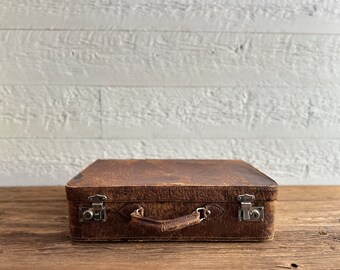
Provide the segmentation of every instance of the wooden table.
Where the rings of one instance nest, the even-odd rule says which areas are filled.
[[[72,243],[68,236],[67,204],[63,187],[5,188],[0,188],[0,269],[75,269],[163,269],[296,269],[340,269],[340,186],[334,187],[280,187],[279,198],[277,205],[276,232],[275,240],[261,243],[108,243]]]

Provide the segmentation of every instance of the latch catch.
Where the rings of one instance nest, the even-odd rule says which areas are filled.
[[[255,195],[243,194],[243,195],[239,195],[238,194],[237,199],[240,203],[240,207],[238,211],[238,220],[241,221],[263,221],[264,219],[264,207],[257,206],[253,206],[252,203],[255,199]]]
[[[108,198],[104,195],[100,195],[98,194],[93,196],[89,196],[88,199],[92,204],[92,206],[90,207],[79,207],[79,218],[80,222],[89,221],[93,221],[91,220],[98,221],[106,221],[106,209],[104,205],[104,203],[107,199]]]

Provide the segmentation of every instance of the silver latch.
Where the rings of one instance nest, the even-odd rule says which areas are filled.
[[[238,220],[241,221],[263,221],[264,219],[264,207],[257,206],[253,206],[252,203],[255,199],[255,195],[244,194],[242,195],[238,195],[236,199],[240,202],[240,206],[238,212]]]
[[[79,218],[80,222],[89,221],[93,220],[96,221],[105,221],[106,219],[106,209],[104,205],[104,203],[107,199],[108,198],[104,195],[100,195],[98,194],[93,196],[89,196],[88,199],[92,204],[92,206],[90,207],[79,207]]]

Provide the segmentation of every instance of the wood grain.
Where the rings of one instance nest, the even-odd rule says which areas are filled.
[[[63,187],[0,188],[0,269],[71,269],[110,269],[115,268],[134,269],[138,268],[159,269],[227,269],[340,269],[340,210],[335,206],[340,205],[340,187],[307,187],[280,187],[277,205],[276,236],[273,241],[258,243],[82,243],[71,243],[68,237],[67,206]]]
[[[340,35],[307,35],[236,33],[172,32],[98,31],[20,31],[0,31],[0,84],[22,84],[33,85],[37,84],[60,85],[170,86],[271,86],[316,87],[337,86],[340,82]]]
[[[127,0],[123,1],[117,0],[104,1],[98,0],[75,0],[69,1],[65,0],[53,1],[49,0],[41,1],[18,0],[4,1],[0,4],[0,29],[61,29],[66,30],[70,29],[83,30],[87,29],[98,30],[134,30],[187,31],[241,32],[282,32],[305,33],[340,33],[339,25],[340,19],[340,4],[338,0],[319,1],[315,0],[287,0],[283,1],[277,0],[259,0],[255,1],[239,0],[202,0],[198,1],[178,0],[165,1],[153,0]]]

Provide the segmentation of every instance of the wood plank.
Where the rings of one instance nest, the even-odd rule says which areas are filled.
[[[340,82],[340,68],[339,64],[340,48],[340,35],[306,35],[274,34],[183,32],[87,31],[0,31],[0,84],[4,84],[95,85],[132,86],[268,86],[318,87],[337,86]]]
[[[244,269],[322,269],[339,269],[340,263],[340,228],[339,224],[340,210],[333,208],[340,200],[338,196],[340,187],[280,187],[280,197],[285,199],[277,201],[277,232],[274,240],[260,243],[133,243],[71,243],[68,238],[67,211],[65,193],[62,187],[1,188],[0,217],[0,253],[1,269],[17,269],[30,267],[36,269],[58,269],[68,267],[76,269],[92,269],[96,267],[102,269],[112,269],[112,267],[128,269],[135,269],[136,265],[140,267],[170,269],[187,268],[190,261],[190,268],[201,269],[233,268]],[[12,198],[14,194],[20,194],[20,200],[15,203],[5,202],[4,198]],[[333,194],[333,204],[328,203],[330,198],[323,194]],[[89,254],[95,250],[101,250],[89,260]],[[303,222],[296,218],[301,218],[306,221],[310,217],[310,222]],[[313,207],[316,199],[318,208]],[[308,211],[302,212],[302,207]]]
[[[190,158],[197,159],[244,159],[274,179],[280,184],[320,184],[320,175],[324,176],[321,183],[339,185],[340,176],[338,155],[340,147],[340,141],[335,139],[319,139],[316,144],[314,139],[292,139],[288,140],[276,139],[240,139],[212,140],[208,139],[176,140],[111,140],[91,139],[87,140],[69,139],[58,139],[50,140],[38,139],[34,140],[24,139],[0,140],[0,148],[2,152],[0,156],[0,185],[27,185],[27,180],[32,185],[62,185],[88,164],[99,158],[119,158],[123,159],[136,158],[181,158],[186,159]]]
[[[340,200],[340,185],[326,187],[322,186],[313,186],[307,185],[309,186],[281,186],[279,190],[278,196],[278,200],[282,202],[287,201],[326,201],[324,202],[331,201],[335,201]]]
[[[1,132],[0,137],[5,138],[65,138],[69,137],[74,138],[97,138],[101,136],[100,101],[99,91],[95,88],[77,87],[67,87],[33,86],[29,87],[19,86],[0,86],[0,94],[1,98],[0,107],[0,122]]]
[[[0,188],[2,196],[0,196],[0,204],[7,202],[9,198],[17,197],[16,200],[21,203],[37,202],[37,203],[49,201],[60,204],[60,203],[65,204],[66,196],[64,185],[62,186],[54,186],[24,187],[2,187]],[[19,198],[17,194],[20,194]]]
[[[263,0],[254,1],[240,0],[205,0],[197,1],[175,0],[168,1],[150,0],[113,0],[109,1],[91,0],[84,1],[78,0],[69,1],[65,0],[53,1],[48,0],[42,1],[12,0],[3,2],[0,6],[0,29],[67,29],[118,30],[148,30],[171,31],[188,31],[271,32],[316,33],[340,33],[339,25],[340,21],[340,3],[336,0],[323,1],[307,0],[288,0],[284,1],[274,0],[267,1]]]
[[[155,87],[146,88],[106,87],[102,89],[103,137],[108,138],[126,139],[171,138],[185,138],[189,139],[200,138],[205,139],[248,138],[339,138],[340,134],[340,118],[340,106],[339,108],[340,92],[335,88],[306,88],[302,88],[240,87],[173,88]]]

